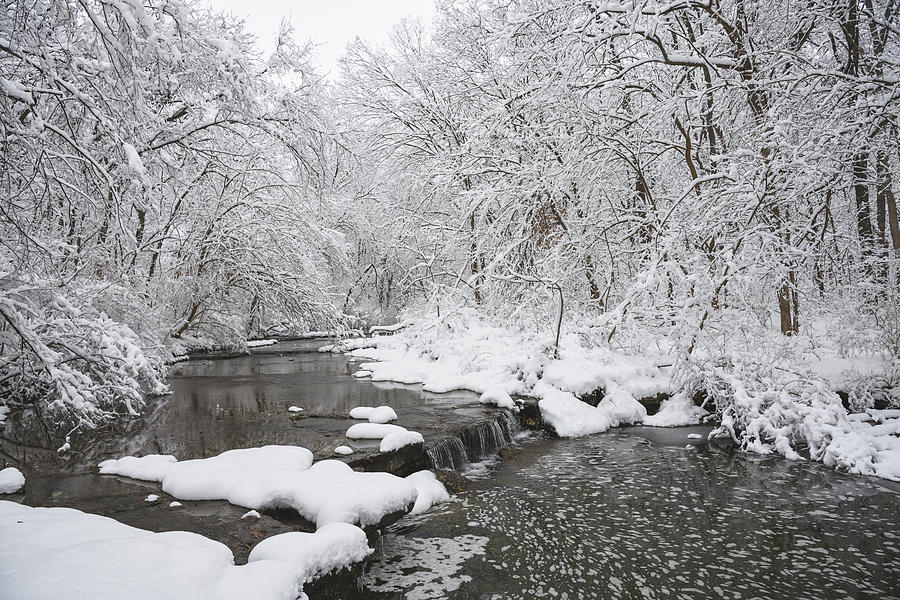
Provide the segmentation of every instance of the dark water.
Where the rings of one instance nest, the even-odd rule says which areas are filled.
[[[227,358],[196,359],[174,365],[168,383],[172,394],[151,401],[143,416],[130,422],[124,431],[106,432],[83,431],[73,436],[72,451],[59,455],[54,448],[39,448],[40,440],[28,439],[19,445],[3,439],[0,448],[9,458],[9,462],[29,471],[44,473],[96,471],[96,464],[108,458],[155,453],[171,454],[181,459],[211,457],[227,450],[271,444],[300,445],[308,448],[319,458],[332,458],[334,446],[348,444],[362,451],[377,451],[378,442],[345,440],[344,433],[353,422],[347,414],[353,407],[389,405],[399,414],[398,424],[422,433],[427,440],[434,440],[457,428],[495,416],[497,412],[478,403],[478,395],[463,391],[444,394],[424,394],[419,386],[372,382],[351,377],[357,366],[342,355],[317,353],[324,340],[304,340],[255,349],[252,354]],[[287,412],[292,404],[305,409],[299,414]]]
[[[641,427],[578,440],[531,439],[480,472],[481,478],[453,501],[419,517],[401,520],[384,539],[367,571],[364,598],[595,598],[608,599],[788,598],[793,599],[900,598],[900,485],[875,479],[843,475],[817,465],[742,455],[732,449],[701,446],[685,450],[686,430],[669,430],[660,436]]]

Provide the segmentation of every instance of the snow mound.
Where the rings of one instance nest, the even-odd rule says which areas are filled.
[[[272,536],[259,543],[251,552],[248,559],[249,564],[261,561],[283,561],[295,566],[295,575],[300,583],[305,583],[363,560],[374,551],[369,548],[365,532],[359,528],[345,523],[331,523],[320,528],[314,533],[291,532]]]
[[[243,514],[241,517],[242,520],[247,518],[251,518],[260,519],[261,517],[260,513],[258,511],[254,510],[250,510]]]
[[[349,416],[354,419],[368,420],[368,419],[371,414],[375,409],[375,407],[361,406],[353,408],[349,413]]]
[[[372,373],[371,371],[361,369],[356,371],[353,375],[356,378],[364,378],[371,377]]]
[[[384,424],[397,419],[398,417],[395,411],[390,406],[380,406],[371,411],[368,417],[369,423]]]
[[[346,445],[342,445],[334,448],[334,453],[340,455],[348,455],[354,453],[353,449]]]
[[[387,423],[398,418],[396,413],[391,407],[382,405],[377,407],[362,406],[351,409],[349,416],[354,419],[365,419],[372,423],[381,424]]]
[[[25,478],[19,469],[12,467],[8,467],[0,470],[0,494],[9,494],[17,492],[25,485]]]
[[[401,432],[390,433],[381,440],[379,448],[380,452],[388,452],[397,450],[408,445],[417,444],[424,444],[424,438],[419,432],[405,430]]]
[[[709,413],[704,409],[695,405],[689,394],[683,392],[679,392],[661,403],[659,411],[655,414],[644,418],[643,423],[650,426],[661,427],[673,427],[691,425],[700,423],[701,419]]]
[[[483,404],[493,404],[500,408],[515,409],[515,403],[509,394],[505,390],[499,389],[492,389],[483,393],[480,397],[479,401]]]
[[[100,474],[109,474],[122,475],[136,479],[148,480],[161,482],[172,466],[177,460],[174,456],[153,454],[140,457],[127,456],[119,459],[113,459],[101,462],[99,466]]]
[[[156,494],[150,494],[143,500],[146,502],[151,503],[156,502],[159,500],[159,496]]]
[[[304,409],[300,407],[295,406],[291,405],[287,410],[292,413],[298,413],[303,411]]]
[[[443,484],[438,480],[433,472],[427,470],[423,470],[410,475],[404,478],[414,484],[418,492],[418,497],[411,514],[418,514],[426,511],[434,505],[449,500],[450,496]]]
[[[407,430],[400,426],[389,424],[365,423],[359,423],[350,427],[346,433],[346,437],[350,439],[382,439],[391,433],[406,432]]]
[[[128,598],[132,600],[151,600],[163,598],[200,598],[212,600],[238,600],[251,597],[257,600],[292,600],[302,593],[295,567],[283,560],[235,567],[232,553],[225,545],[197,534],[180,531],[153,533],[122,524],[112,519],[67,508],[35,508],[0,500],[0,577],[4,600],[21,600],[41,598],[65,598],[69,600],[93,600],[99,598]]]
[[[104,461],[100,466],[100,473],[110,473],[161,482],[163,491],[180,500],[226,500],[233,504],[251,509],[287,508],[295,510],[303,517],[319,526],[334,522],[358,523],[362,526],[379,523],[386,515],[407,510],[416,500],[416,488],[402,479],[388,473],[356,473],[345,463],[334,460],[324,460],[312,465],[312,455],[306,448],[286,446],[267,446],[260,448],[232,450],[211,458],[169,463],[166,470],[144,468],[150,466],[159,467],[160,457],[155,455],[147,465],[137,458]],[[375,427],[396,427],[388,425],[360,424]]]

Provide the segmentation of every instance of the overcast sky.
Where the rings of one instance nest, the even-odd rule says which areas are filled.
[[[384,41],[395,23],[404,18],[417,17],[428,23],[433,13],[433,0],[207,0],[212,6],[246,19],[247,28],[257,36],[264,51],[269,52],[274,49],[277,31],[282,18],[289,18],[295,29],[295,34],[300,41],[312,41],[320,44],[317,52],[320,65],[335,75],[337,70],[337,60],[344,50],[346,44],[356,37],[378,42]]]

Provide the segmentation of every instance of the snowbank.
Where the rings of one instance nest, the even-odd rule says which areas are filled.
[[[280,342],[276,339],[264,339],[262,340],[251,340],[246,342],[246,348],[252,348],[261,347],[278,344]]]
[[[0,470],[0,494],[9,494],[17,492],[25,485],[25,477],[16,467],[8,467]]]
[[[4,600],[63,598],[70,600],[93,600],[99,598],[128,598],[132,600],[156,600],[162,598],[202,598],[212,600],[242,600],[249,597],[259,600],[294,600],[301,592],[301,582],[297,576],[298,568],[285,560],[269,560],[235,567],[232,553],[225,545],[196,534],[182,531],[155,533],[127,526],[109,518],[85,513],[70,508],[33,508],[6,501],[0,501],[0,575]]]
[[[211,458],[177,462],[174,457],[154,455],[141,458],[129,457],[100,463],[100,472],[162,482],[163,491],[180,500],[224,500],[249,509],[290,508],[318,526],[334,522],[355,523],[365,526],[378,523],[388,514],[407,510],[416,501],[416,488],[403,479],[387,473],[356,473],[345,463],[334,460],[324,460],[312,465],[312,455],[306,448],[286,446],[266,446],[261,448],[232,450]],[[396,427],[388,425],[360,424],[375,427]]]

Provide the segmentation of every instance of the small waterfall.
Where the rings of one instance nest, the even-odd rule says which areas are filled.
[[[513,440],[520,427],[518,418],[513,414],[504,411],[498,418],[473,425],[462,430],[454,437],[446,438],[438,442],[427,450],[430,465],[432,469],[444,469],[459,470],[468,463],[477,461],[495,454],[503,447],[510,444]]]

